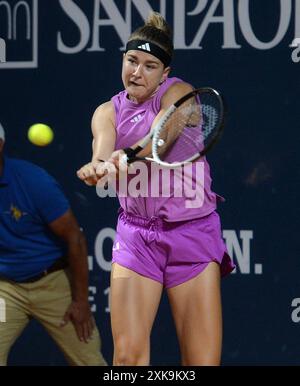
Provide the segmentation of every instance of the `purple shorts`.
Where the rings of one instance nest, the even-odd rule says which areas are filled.
[[[117,234],[114,242],[112,263],[117,263],[141,275],[159,282],[167,288],[171,288],[187,281],[202,272],[210,262],[216,262],[220,264],[222,277],[230,273],[235,267],[227,252],[225,244],[221,236],[221,229],[219,216],[215,211],[203,218],[177,222],[166,222],[157,217],[146,218],[130,214],[121,210],[117,227]]]

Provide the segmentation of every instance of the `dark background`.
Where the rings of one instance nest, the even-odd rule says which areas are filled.
[[[292,13],[286,34],[275,47],[263,50],[251,46],[242,32],[238,15],[238,6],[241,1],[233,0],[236,42],[242,47],[235,49],[223,49],[223,25],[219,23],[210,24],[201,43],[202,49],[175,49],[172,75],[181,77],[197,87],[209,85],[218,89],[224,94],[230,110],[223,138],[209,157],[214,181],[213,189],[227,198],[219,207],[224,231],[233,230],[238,240],[243,256],[247,258],[240,231],[253,231],[253,237],[250,242],[249,273],[242,273],[236,247],[233,256],[238,270],[222,282],[224,323],[223,365],[298,365],[300,356],[300,335],[298,318],[292,320],[292,300],[300,297],[299,268],[299,158],[298,154],[300,109],[299,103],[300,63],[292,63],[290,45],[294,37],[296,12],[294,0],[284,2],[292,4]],[[111,364],[112,346],[108,308],[109,271],[98,264],[102,254],[108,263],[111,258],[112,239],[106,238],[101,249],[95,249],[96,236],[106,228],[115,229],[118,204],[115,199],[100,199],[93,188],[87,187],[76,178],[76,170],[90,159],[92,135],[90,129],[90,119],[96,107],[122,89],[121,76],[122,42],[113,26],[100,27],[101,52],[90,51],[92,37],[80,52],[73,54],[60,53],[57,48],[57,35],[60,30],[65,45],[75,46],[80,39],[79,29],[64,11],[62,5],[67,1],[38,0],[38,67],[29,69],[8,69],[0,66],[0,121],[7,132],[6,154],[31,161],[43,167],[60,182],[87,237],[92,262],[90,275],[91,301],[102,337],[104,355]],[[42,328],[34,321],[14,345],[9,358],[9,365],[65,365],[64,358]],[[180,361],[177,341],[167,299],[163,297],[152,335],[152,365],[177,365]],[[271,41],[276,34],[281,13],[280,0],[250,0],[251,25],[257,38],[265,42]],[[25,18],[21,11],[17,20],[18,39],[8,39],[3,8],[0,7],[0,34],[7,42],[7,62],[30,59],[30,43],[25,37]],[[53,143],[45,148],[36,147],[27,140],[27,129],[35,122],[48,123],[56,133]],[[216,1],[209,0],[201,13],[194,16],[182,15],[186,20],[186,44],[190,44],[209,10]],[[89,22],[92,34],[94,6],[99,0],[72,1],[81,8]],[[132,3],[132,31],[144,21]],[[175,0],[166,0],[167,19],[172,26]],[[128,0],[114,0],[123,18]],[[192,11],[200,1],[183,0],[187,11]],[[215,16],[222,15],[224,3],[231,0],[220,1]],[[147,3],[157,10],[163,1],[149,1]],[[255,274],[254,264],[262,264],[262,274]],[[101,18],[109,17],[101,5]],[[13,0],[8,2],[13,8],[18,2]],[[33,0],[27,0],[28,5],[33,9]],[[225,237],[228,246],[231,241]]]

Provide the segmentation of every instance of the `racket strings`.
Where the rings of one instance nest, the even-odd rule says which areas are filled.
[[[153,148],[159,160],[167,164],[178,163],[182,163],[188,160],[193,160],[199,157],[212,142],[218,132],[222,121],[223,111],[222,102],[219,97],[212,92],[204,92],[197,94],[193,94],[190,98],[186,100],[174,110],[162,127],[160,129]]]
[[[214,106],[207,104],[202,104],[203,121],[203,125],[202,129],[204,137],[207,138],[212,131],[217,126],[219,118],[219,115],[216,108]]]

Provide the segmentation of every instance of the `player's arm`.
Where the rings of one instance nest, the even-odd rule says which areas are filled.
[[[116,136],[115,127],[115,113],[113,103],[110,101],[99,106],[96,110],[93,115],[91,124],[93,136],[93,152],[92,161],[104,160],[108,160],[115,147]]]
[[[72,298],[72,302],[69,307],[64,316],[62,326],[70,321],[74,324],[79,340],[87,342],[90,337],[91,337],[94,326],[94,321],[90,310],[90,306],[88,302],[88,266],[86,240],[85,237],[80,229],[76,219],[69,208],[63,215],[48,224],[51,231],[66,244],[67,248],[69,266],[71,275],[70,279]]]
[[[153,122],[152,127],[154,127],[162,116],[167,110],[168,108],[182,97],[193,90],[193,88],[189,84],[181,82],[179,83],[180,82],[173,84],[166,92],[162,97],[161,102],[161,108],[158,114],[155,118]]]
[[[161,109],[158,114],[155,118],[151,127],[151,129],[157,125],[159,121],[166,112],[170,106],[176,103],[181,97],[194,90],[188,83],[176,83],[171,86],[166,92],[163,96],[161,100]],[[152,143],[149,143],[143,151],[137,155],[142,157],[152,154]],[[174,139],[169,136],[165,138],[164,137],[165,145],[161,147],[160,151],[164,152],[164,148],[168,148],[170,142],[173,142]],[[166,135],[169,133],[166,131]]]
[[[179,99],[193,90],[192,86],[186,83],[176,83],[171,86],[163,96],[161,102],[161,109],[159,113],[154,120],[152,127],[155,127],[158,123],[162,116],[163,116],[170,106],[177,102]],[[166,152],[164,151],[169,148],[170,144],[176,140],[179,133],[173,130],[164,130],[164,136],[160,137],[164,140],[164,145],[159,148],[159,154]],[[148,149],[145,149],[145,155],[141,152],[138,156],[146,156],[148,150],[148,154],[152,154],[152,143],[148,144]]]
[[[96,185],[99,178],[96,173],[97,166],[103,161],[107,161],[114,150],[116,138],[115,125],[115,115],[113,103],[110,101],[99,106],[93,114],[91,126],[93,135],[93,142],[92,147],[93,153],[91,162],[90,162],[77,171],[77,176],[87,184],[90,185]]]

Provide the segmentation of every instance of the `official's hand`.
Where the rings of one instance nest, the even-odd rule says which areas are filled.
[[[89,339],[91,339],[93,331],[95,327],[95,323],[90,307],[89,303],[86,301],[78,302],[80,301],[72,301],[66,312],[60,325],[60,327],[64,327],[67,323],[71,321],[75,328],[79,340],[88,343]]]

